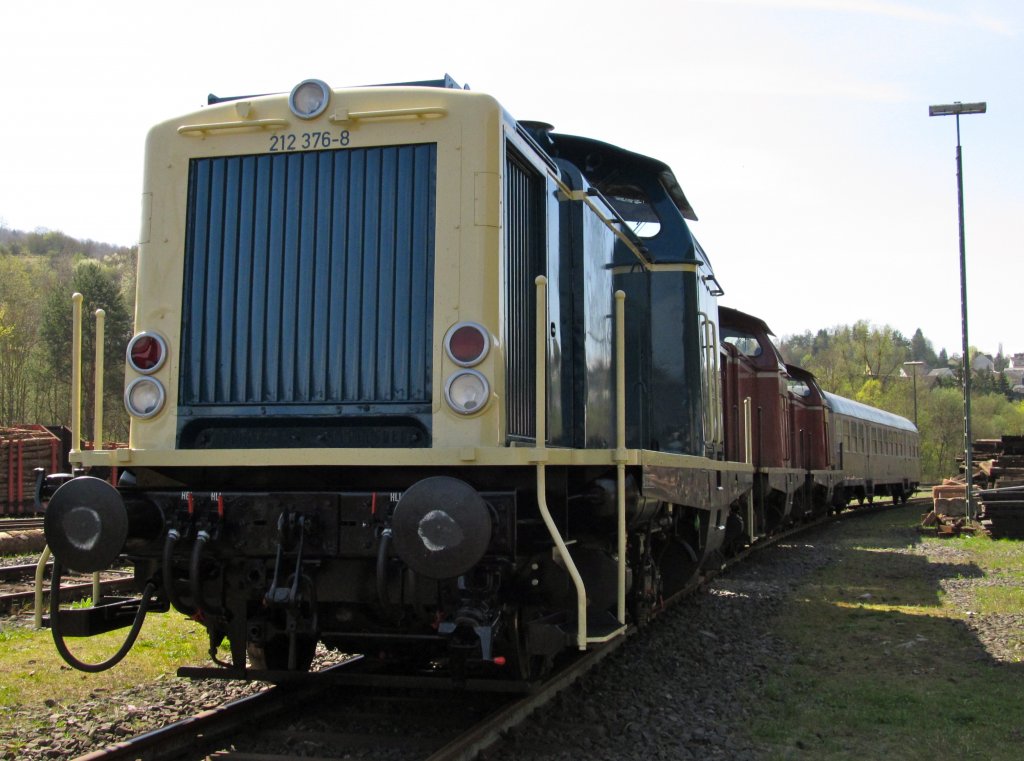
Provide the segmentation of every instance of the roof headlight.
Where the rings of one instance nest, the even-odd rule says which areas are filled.
[[[166,395],[163,385],[153,377],[142,377],[134,380],[127,386],[124,396],[125,407],[132,416],[143,419],[151,418],[160,412],[164,405]]]
[[[475,370],[463,370],[451,375],[445,385],[445,398],[450,407],[456,412],[463,415],[475,414],[485,406],[490,395],[489,383],[481,373]]]
[[[327,84],[320,80],[310,79],[302,82],[295,86],[289,96],[289,105],[292,112],[298,117],[304,119],[311,119],[320,115],[327,108],[330,98],[330,89]]]

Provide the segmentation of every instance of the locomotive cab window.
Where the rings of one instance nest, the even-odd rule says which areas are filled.
[[[722,341],[734,346],[744,355],[750,357],[757,357],[761,355],[763,350],[758,340],[753,334],[722,326]]]
[[[635,186],[615,185],[599,185],[598,189],[619,216],[623,219],[634,234],[641,238],[653,238],[661,231],[660,219],[654,207],[650,202],[645,193]]]
[[[795,395],[802,397],[809,397],[811,393],[809,386],[803,381],[790,378],[787,382],[788,390]]]

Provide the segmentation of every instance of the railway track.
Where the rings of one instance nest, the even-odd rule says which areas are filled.
[[[7,615],[16,610],[34,604],[34,581],[37,565],[33,563],[0,567],[0,615]],[[65,602],[76,601],[92,596],[94,591],[91,576],[83,574],[75,574],[66,577],[61,589],[61,600]],[[129,571],[110,571],[104,573],[100,583],[100,590],[105,594],[134,589],[134,581]],[[53,562],[47,564],[45,576],[48,580]],[[49,583],[45,588],[45,594],[49,596]]]
[[[285,761],[289,759],[386,758],[413,761],[459,761],[473,758],[568,686],[626,640],[622,637],[576,659],[529,693],[457,691],[449,681],[427,676],[381,676],[366,662],[357,659],[326,669],[298,682],[280,685],[75,759],[85,761],[144,758],[148,761],[215,759],[238,761]],[[667,604],[673,604],[756,551],[833,521],[873,514],[896,506],[888,504],[852,510],[794,526],[763,539],[723,563],[721,568],[704,574]]]
[[[40,517],[4,518],[0,518],[0,532],[24,531],[35,530],[42,530],[44,518]]]
[[[590,669],[622,643],[622,638],[578,657],[529,694],[503,691],[471,692],[455,689],[447,679],[376,675],[357,659],[326,669],[297,684],[282,684],[115,745],[78,757],[77,761],[114,761],[141,758],[151,761],[186,761],[212,759],[239,761],[287,761],[291,759],[388,758],[412,761],[469,761]]]

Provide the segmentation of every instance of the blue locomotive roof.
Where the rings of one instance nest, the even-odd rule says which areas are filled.
[[[843,415],[902,430],[917,432],[916,426],[909,420],[896,414],[875,408],[868,405],[823,391],[824,397],[833,411]]]

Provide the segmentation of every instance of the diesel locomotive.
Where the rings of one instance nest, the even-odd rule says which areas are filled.
[[[83,475],[50,477],[45,536],[60,567],[93,572],[118,561],[132,563],[142,596],[78,611],[52,607],[50,623],[60,652],[81,668],[63,640],[131,624],[134,635],[147,609],[174,608],[204,624],[221,675],[265,679],[308,669],[317,644],[454,675],[537,679],[561,653],[620,637],[630,625],[644,625],[707,564],[791,521],[883,494],[904,499],[917,484],[916,431],[907,421],[824,393],[810,374],[782,363],[761,320],[717,305],[723,289],[689,225],[697,218],[674,173],[664,162],[594,139],[558,133],[547,124],[514,120],[494,98],[441,80],[340,90],[310,79],[285,94],[211,99],[207,107],[154,126],[147,139],[134,337],[128,347],[124,400],[132,421],[127,448],[71,452]],[[92,474],[116,472],[115,484]]]

